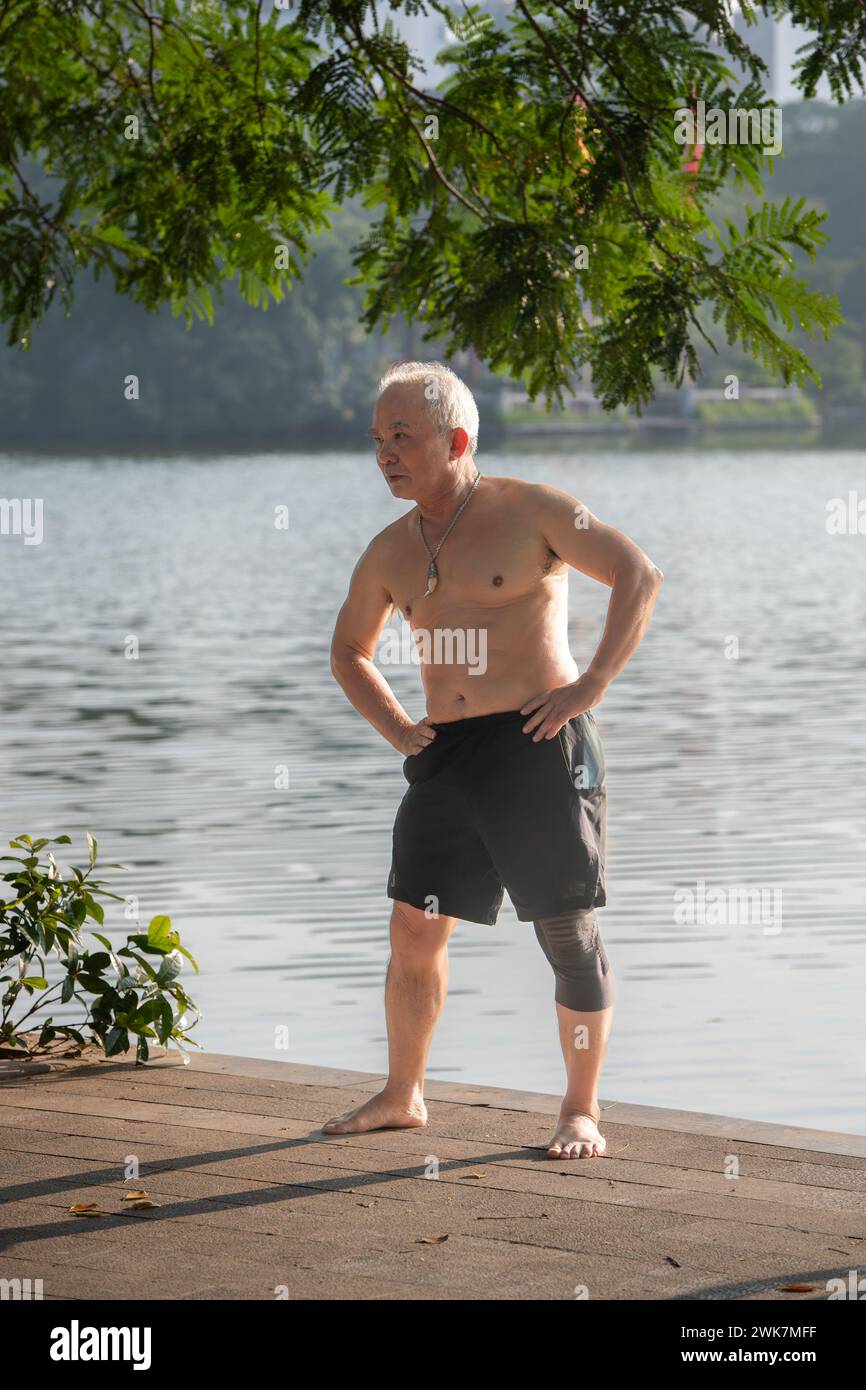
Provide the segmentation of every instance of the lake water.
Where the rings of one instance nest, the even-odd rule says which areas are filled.
[[[139,897],[141,919],[168,912],[203,969],[187,982],[205,1015],[195,1035],[208,1050],[376,1071],[386,1066],[382,994],[388,947],[386,883],[393,816],[405,788],[400,758],[348,704],[328,672],[329,635],[354,562],[372,534],[407,507],[390,497],[370,453],[76,460],[0,457],[0,496],[43,498],[43,543],[2,534],[3,658],[0,735],[3,836],[71,833],[76,845],[67,862],[85,863],[84,831],[95,833],[105,858],[129,865],[121,887]],[[608,905],[599,916],[619,995],[601,1097],[860,1132],[866,1128],[866,694],[866,535],[827,533],[827,500],[866,490],[863,451],[613,450],[579,444],[543,454],[480,455],[480,469],[560,486],[638,540],[666,577],[645,643],[595,711],[608,758]],[[451,992],[432,1050],[429,1076],[555,1092],[563,1085],[549,970],[530,925],[518,923],[507,900],[497,927],[461,923],[451,942]],[[609,590],[573,571],[570,577],[571,647],[582,669],[600,637]],[[701,881],[711,901],[763,890],[764,919],[701,911]],[[425,713],[417,669],[387,667],[386,673],[414,719]],[[290,509],[289,530],[274,527],[278,507]],[[125,656],[128,637],[138,638],[138,660]],[[120,910],[107,920],[121,934]]]

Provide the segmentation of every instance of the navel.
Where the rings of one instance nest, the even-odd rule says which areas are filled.
[[[493,577],[493,581],[494,586],[501,586],[503,582],[503,577],[497,574]]]
[[[405,606],[405,613],[407,617],[411,615],[412,610],[411,605],[407,602]]]

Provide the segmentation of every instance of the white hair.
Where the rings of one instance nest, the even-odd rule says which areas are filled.
[[[469,437],[468,450],[474,457],[478,446],[479,416],[477,405],[470,389],[450,368],[438,362],[403,361],[395,364],[388,369],[379,381],[377,395],[381,396],[386,388],[396,383],[423,386],[428,413],[440,433],[457,428],[463,428]]]

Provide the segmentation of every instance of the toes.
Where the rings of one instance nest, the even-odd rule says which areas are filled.
[[[604,1152],[605,1142],[602,1138],[595,1140],[591,1139],[561,1140],[557,1139],[552,1140],[547,1151],[548,1157],[560,1159],[568,1159],[592,1157],[598,1157]]]

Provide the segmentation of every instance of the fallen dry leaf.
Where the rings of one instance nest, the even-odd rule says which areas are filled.
[[[126,1201],[146,1199],[149,1195],[146,1191],[142,1190],[138,1191],[130,1191],[125,1193],[122,1199]]]
[[[74,1204],[68,1210],[68,1214],[79,1216],[93,1217],[111,1213],[99,1207],[96,1202],[84,1204]]]
[[[448,1239],[448,1234],[434,1237],[430,1236],[420,1238],[417,1243],[432,1244],[440,1244]]]
[[[465,1178],[479,1179],[483,1179],[484,1174],[480,1173],[469,1173],[464,1175]]]
[[[797,1283],[792,1283],[781,1286],[781,1291],[788,1292],[809,1292],[814,1290],[814,1285]]]
[[[148,1210],[158,1208],[161,1204],[155,1202],[148,1198],[134,1200],[126,1210],[125,1214],[129,1214],[133,1211],[142,1210]]]
[[[678,1268],[683,1267],[673,1257],[667,1256],[664,1259],[674,1267]]]

